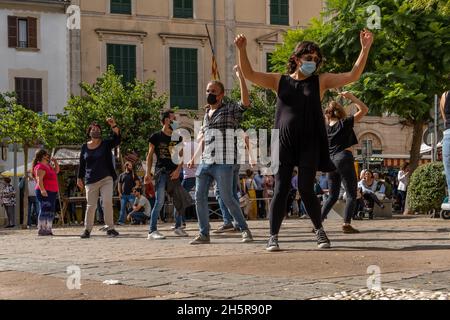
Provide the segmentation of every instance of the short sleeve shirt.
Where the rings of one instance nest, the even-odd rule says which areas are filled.
[[[151,210],[151,206],[149,202],[145,197],[141,195],[139,199],[137,197],[135,200],[134,205],[138,205],[142,206],[144,214],[149,217],[150,215]]]
[[[182,137],[176,137],[175,135],[171,136],[166,135],[164,132],[160,131],[155,133],[149,138],[149,142],[155,146],[155,152],[157,159],[156,168],[165,168],[169,172],[174,171],[178,166],[173,162],[172,157],[176,149],[175,146],[182,142]]]

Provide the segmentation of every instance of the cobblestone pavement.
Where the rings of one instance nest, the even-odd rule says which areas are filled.
[[[210,245],[190,246],[189,242],[198,230],[195,222],[188,223],[189,238],[176,237],[170,229],[171,224],[159,224],[159,230],[168,237],[161,241],[147,240],[147,226],[130,226],[116,227],[120,234],[119,238],[108,238],[96,227],[90,239],[79,239],[82,229],[78,227],[54,228],[54,237],[38,237],[36,230],[0,230],[0,293],[0,298],[41,298],[46,291],[46,298],[81,298],[66,288],[67,267],[75,265],[81,269],[82,290],[85,283],[93,283],[106,292],[101,296],[107,298],[110,287],[101,283],[106,280],[118,280],[130,293],[109,296],[121,299],[237,299],[263,300],[310,299],[337,296],[344,291],[348,294],[367,288],[367,284],[374,279],[373,270],[379,270],[382,289],[409,289],[419,293],[423,291],[436,292],[435,298],[444,297],[450,290],[450,225],[448,221],[423,217],[397,217],[390,220],[355,221],[354,225],[362,233],[351,235],[341,233],[341,223],[337,220],[326,222],[325,226],[332,244],[332,250],[320,250],[316,248],[315,235],[311,233],[311,224],[308,220],[290,219],[285,221],[280,232],[280,252],[272,253],[264,251],[268,233],[268,221],[249,221],[255,239],[254,243],[240,243],[240,233],[212,234]],[[24,287],[27,277],[39,276],[42,285],[27,295],[23,291],[11,289]],[[10,274],[19,272],[25,275],[13,284],[4,281]],[[54,295],[49,294],[46,281],[58,279],[59,286],[50,287]],[[211,222],[212,227],[216,228],[221,222]],[[133,294],[132,289],[142,290]],[[382,297],[371,295],[374,299]]]

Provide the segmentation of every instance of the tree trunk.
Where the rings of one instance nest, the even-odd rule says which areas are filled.
[[[418,167],[421,155],[420,154],[420,148],[422,143],[422,139],[424,128],[424,121],[413,121],[413,138],[411,147],[410,152],[410,159],[409,166],[410,172],[410,177],[417,167]],[[403,213],[404,215],[413,214],[413,213],[410,209],[409,205],[408,196],[407,195],[405,203],[405,209]]]
[[[28,198],[28,193],[29,195],[28,188],[28,150],[29,150],[28,146],[24,145],[23,147],[24,151],[24,178],[23,176],[24,182],[23,203],[23,211],[24,213],[22,229],[26,229],[28,222],[28,205],[29,207]]]
[[[418,167],[420,159],[420,148],[422,143],[422,139],[424,128],[424,122],[422,121],[417,121],[413,122],[413,138],[411,147],[410,152],[410,163],[409,165],[411,173]]]

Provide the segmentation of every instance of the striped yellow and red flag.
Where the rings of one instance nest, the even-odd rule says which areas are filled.
[[[216,59],[214,54],[212,57],[212,79],[215,80],[220,80],[220,76]]]

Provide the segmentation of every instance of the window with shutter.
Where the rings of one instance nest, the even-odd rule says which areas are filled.
[[[8,47],[12,48],[16,48],[17,46],[17,17],[13,16],[8,16]]]
[[[113,65],[117,74],[123,75],[123,83],[129,83],[134,82],[136,77],[136,46],[134,45],[107,44],[107,65]]]
[[[171,107],[179,107],[185,109],[198,109],[198,87],[197,54],[197,49],[177,48],[170,48],[170,101]]]
[[[173,0],[173,11],[174,9],[173,16],[175,18],[183,18],[192,19],[193,17],[193,0]]]
[[[17,103],[28,109],[32,110],[36,112],[42,112],[42,79],[34,78],[15,78],[15,90],[17,97]]]
[[[289,0],[270,0],[270,24],[275,25],[289,25]]]
[[[111,0],[110,5],[111,13],[118,14],[131,14],[132,12],[131,4],[131,0]]]

